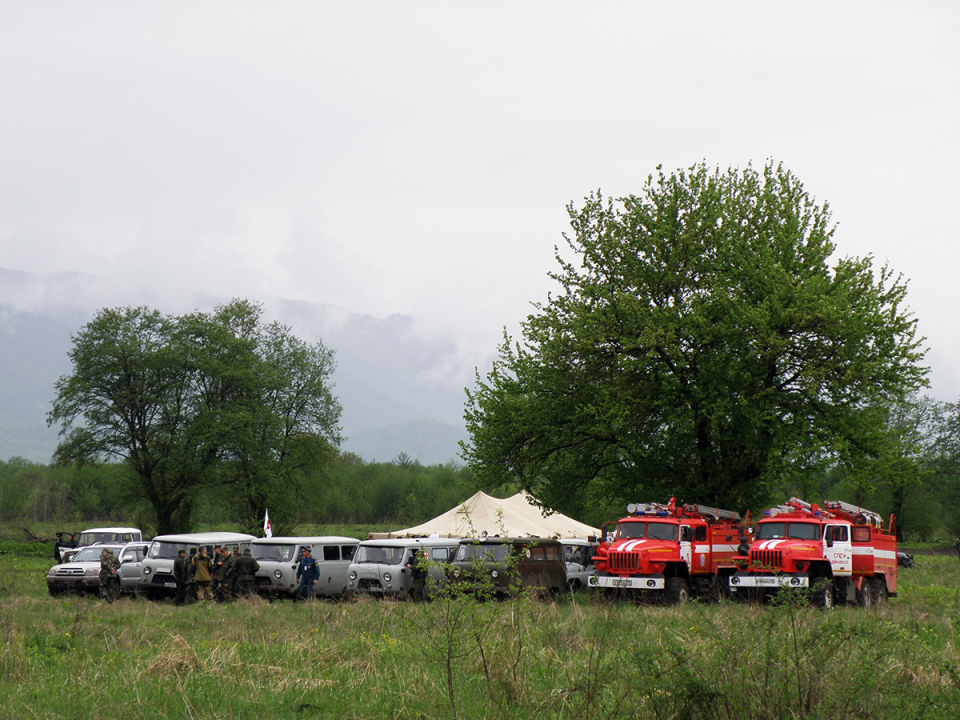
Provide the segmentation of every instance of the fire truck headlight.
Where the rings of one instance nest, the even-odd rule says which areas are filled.
[[[648,579],[646,583],[649,588],[651,588],[655,587],[656,583],[656,581],[652,579]]]
[[[730,578],[730,584],[733,585],[739,585],[740,579],[740,578],[734,576]]]
[[[799,586],[800,584],[800,579],[795,577],[791,578],[790,583],[793,586]]]

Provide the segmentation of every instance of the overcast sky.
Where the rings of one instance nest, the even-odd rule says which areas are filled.
[[[638,192],[659,163],[669,170],[702,161],[725,168],[776,159],[794,172],[814,196],[831,204],[839,255],[872,255],[909,279],[909,304],[928,343],[934,395],[950,401],[960,398],[960,339],[955,318],[960,297],[960,252],[956,220],[960,190],[960,2],[670,2],[92,3],[0,2],[0,267],[31,272],[80,271],[155,290],[257,298],[280,297],[333,304],[377,316],[410,313],[423,335],[453,332],[459,339],[465,366],[485,365],[506,325],[511,331],[549,291],[554,249],[568,228],[566,205],[599,188],[608,197]]]

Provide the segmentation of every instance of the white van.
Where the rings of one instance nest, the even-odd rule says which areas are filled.
[[[588,587],[589,577],[596,574],[596,569],[593,562],[593,557],[596,552],[596,546],[585,539],[559,539],[563,546],[564,558],[566,566],[567,584],[572,589]]]
[[[454,558],[460,538],[408,538],[401,539],[367,540],[360,543],[349,571],[347,590],[381,596],[426,599],[428,588],[445,583],[446,577],[442,568],[435,563],[448,563]],[[421,553],[430,564],[426,584],[420,583],[415,586],[413,565],[417,562],[417,553]]]
[[[71,548],[60,546],[60,559],[61,563],[69,562],[81,549],[89,545],[98,544],[124,545],[131,542],[142,542],[141,529],[129,527],[104,527],[100,528],[89,528],[77,534],[74,539],[75,546]]]
[[[159,536],[154,538],[141,566],[139,590],[153,600],[166,595],[175,594],[176,586],[173,571],[173,563],[180,549],[184,549],[188,555],[191,548],[205,547],[210,555],[215,545],[227,546],[231,551],[238,548],[242,553],[256,537],[248,534],[224,532],[209,532],[205,533],[178,534]]]
[[[251,553],[260,566],[255,578],[257,592],[262,594],[296,598],[299,588],[296,574],[303,547],[310,548],[312,557],[317,560],[320,576],[314,588],[314,595],[340,596],[346,590],[348,582],[348,570],[360,540],[339,536],[313,536],[309,537],[285,537],[257,538],[250,543]]]

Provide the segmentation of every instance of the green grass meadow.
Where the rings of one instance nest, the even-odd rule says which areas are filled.
[[[128,598],[109,605],[91,597],[48,596],[43,576],[51,564],[46,547],[0,541],[0,718],[129,719],[138,718],[299,718],[795,718],[952,718],[960,714],[960,655],[957,646],[960,617],[960,564],[955,556],[916,556],[917,567],[900,571],[900,596],[881,608],[864,611],[853,607],[824,612],[790,600],[760,607],[729,602],[666,607],[604,602],[584,592],[563,597],[556,603],[527,598],[497,602],[451,599],[426,604],[372,600],[296,602],[255,600],[185,606]]]

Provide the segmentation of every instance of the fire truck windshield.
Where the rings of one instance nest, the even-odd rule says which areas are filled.
[[[757,525],[756,540],[785,539],[817,540],[820,536],[820,524],[804,522],[762,522]]]
[[[617,539],[653,539],[673,541],[677,541],[678,531],[678,527],[676,524],[657,522],[642,522],[631,521],[627,522],[621,522],[618,527]]]

